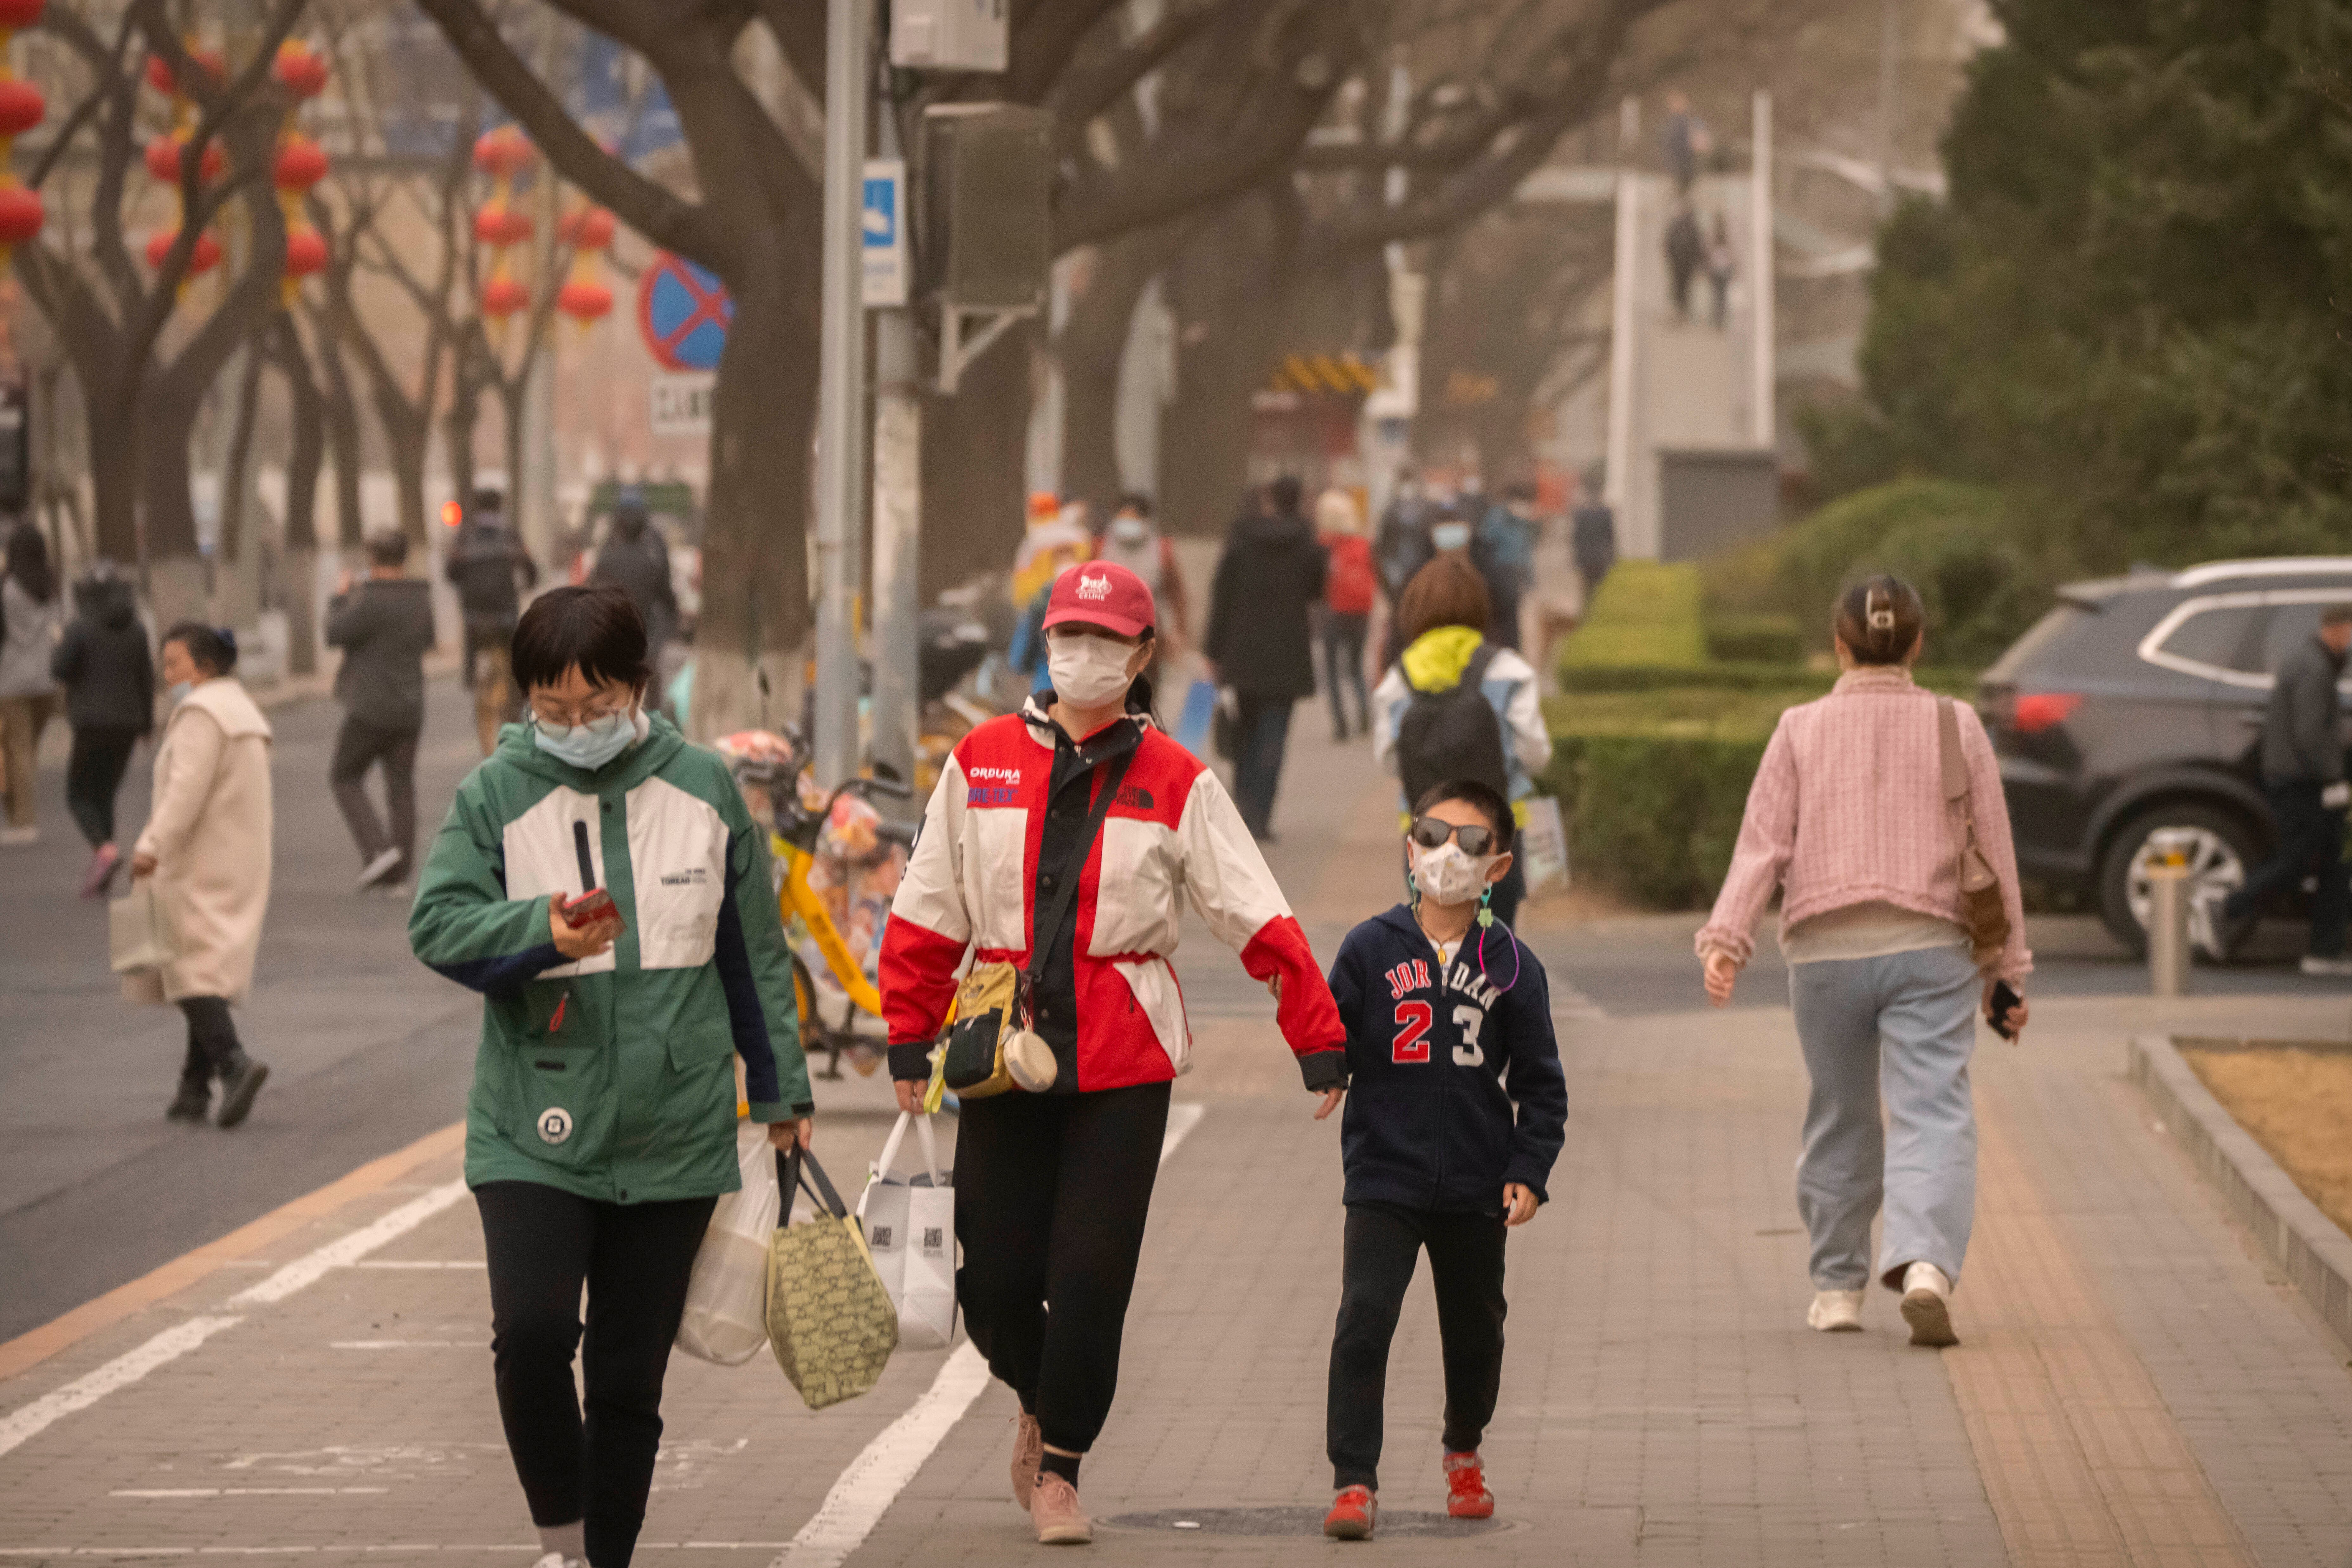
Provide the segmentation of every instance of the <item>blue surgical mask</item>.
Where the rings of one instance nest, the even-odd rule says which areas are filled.
[[[1469,523],[1454,521],[1438,524],[1432,531],[1433,543],[1439,552],[1445,552],[1465,549],[1470,544],[1472,532]]]
[[[601,770],[649,732],[650,723],[642,711],[634,709],[626,712],[606,715],[575,726],[554,726],[533,719],[534,742],[540,751],[586,773]]]
[[[193,689],[193,682],[182,681],[173,684],[167,688],[166,695],[171,704],[175,707],[188,696]]]

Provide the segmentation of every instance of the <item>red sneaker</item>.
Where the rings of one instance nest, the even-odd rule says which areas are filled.
[[[1483,1519],[1492,1517],[1496,1500],[1484,1482],[1482,1461],[1478,1454],[1474,1451],[1465,1453],[1445,1453],[1443,1463],[1448,1487],[1447,1514],[1451,1517],[1460,1519]]]
[[[1340,1490],[1324,1522],[1323,1531],[1326,1535],[1339,1540],[1360,1541],[1370,1539],[1373,1532],[1376,1512],[1375,1495],[1370,1488],[1356,1484]]]

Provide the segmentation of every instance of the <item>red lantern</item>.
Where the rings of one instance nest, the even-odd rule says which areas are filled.
[[[536,157],[535,149],[520,130],[512,126],[503,126],[484,133],[476,143],[473,155],[477,169],[495,178],[508,178],[531,166]]]
[[[166,95],[176,95],[179,87],[172,64],[162,55],[151,55],[144,77],[149,86]],[[192,48],[187,51],[190,58],[199,71],[215,84],[226,79],[226,60],[216,50]]]
[[[329,166],[328,156],[319,143],[297,132],[289,132],[276,156],[273,172],[274,184],[281,191],[296,193],[306,192],[325,176]]]
[[[37,25],[44,14],[46,0],[0,0],[0,28],[11,31],[29,29]]]
[[[45,210],[39,195],[32,190],[11,182],[0,184],[0,247],[8,247],[30,242],[39,235],[45,222]]]
[[[31,82],[12,77],[0,77],[0,136],[13,137],[37,127],[45,117],[46,104],[42,91]]]
[[[145,166],[152,176],[162,183],[176,185],[180,180],[184,150],[187,144],[187,137],[182,133],[157,136],[148,143],[144,154]],[[218,141],[208,141],[199,162],[199,183],[209,184],[217,180],[225,171],[226,155]]]
[[[531,237],[535,226],[529,214],[495,203],[479,210],[475,216],[474,228],[477,238],[488,247],[501,247],[525,243]]]
[[[328,247],[322,236],[315,228],[305,225],[288,233],[284,270],[287,276],[296,278],[310,276],[323,270],[329,262]]]
[[[559,291],[556,301],[558,309],[584,326],[608,313],[613,309],[614,296],[611,289],[599,281],[576,279],[565,283]]]
[[[324,89],[329,80],[329,66],[325,58],[302,41],[289,38],[281,43],[273,62],[272,74],[277,81],[297,99],[307,100],[315,97]]]
[[[207,231],[199,234],[188,264],[187,275],[193,277],[209,270],[221,260],[222,251],[217,240]],[[179,237],[177,231],[160,231],[150,238],[145,247],[146,261],[152,269],[161,270],[171,248]]]
[[[500,321],[526,309],[530,302],[529,289],[521,283],[511,278],[501,275],[492,278],[482,289],[480,298],[480,313],[495,321]]]
[[[615,221],[610,210],[592,206],[566,215],[559,224],[558,236],[562,242],[577,249],[599,251],[610,245],[615,234]]]

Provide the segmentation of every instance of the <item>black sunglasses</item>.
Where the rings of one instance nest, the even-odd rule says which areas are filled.
[[[1414,819],[1409,831],[1410,839],[1422,848],[1433,851],[1443,847],[1450,839],[1456,841],[1466,855],[1476,858],[1489,854],[1496,849],[1497,836],[1494,828],[1479,824],[1455,825],[1427,815]]]

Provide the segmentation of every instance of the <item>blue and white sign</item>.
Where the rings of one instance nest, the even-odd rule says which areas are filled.
[[[903,308],[909,300],[909,267],[906,216],[906,163],[898,159],[871,159],[865,163],[862,207],[863,302],[866,307]]]

